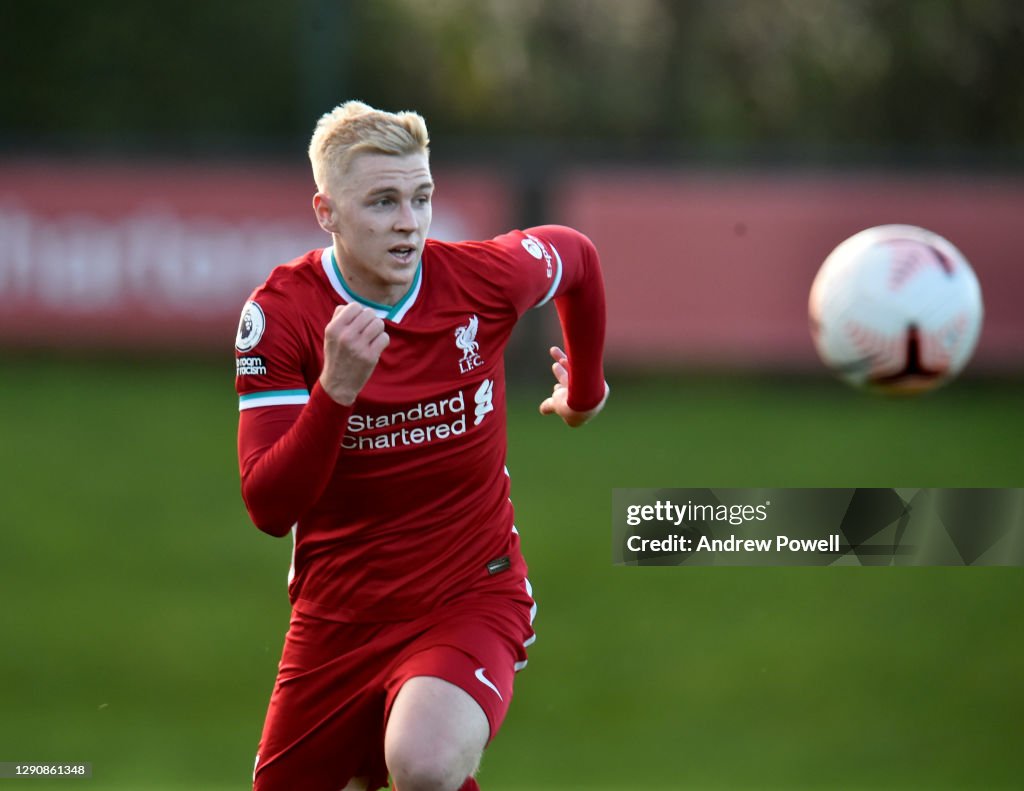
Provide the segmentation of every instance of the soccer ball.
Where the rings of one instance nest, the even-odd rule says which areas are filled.
[[[977,344],[983,320],[983,307],[979,283],[969,263],[951,243],[933,232],[911,225],[885,225],[862,230],[836,247],[821,266],[810,291],[809,310],[811,331],[819,356],[840,378],[854,386],[890,393],[916,393],[930,390],[954,378],[967,364]]]

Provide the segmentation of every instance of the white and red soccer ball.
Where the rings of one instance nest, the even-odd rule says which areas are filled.
[[[979,337],[983,319],[983,307],[979,283],[969,263],[953,244],[933,232],[911,225],[887,225],[866,229],[843,241],[826,259],[813,282],[809,304],[811,331],[820,358],[841,378],[854,386],[894,393],[914,393],[930,390],[954,378],[970,360]]]

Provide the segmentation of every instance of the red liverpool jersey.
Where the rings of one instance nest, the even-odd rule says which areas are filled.
[[[275,270],[244,307],[236,344],[237,388],[240,400],[239,454],[245,500],[258,526],[280,536],[291,527],[295,543],[288,589],[293,606],[307,614],[344,621],[387,621],[415,617],[466,591],[491,586],[523,587],[526,568],[519,550],[505,466],[506,442],[504,350],[518,316],[597,272],[596,254],[586,238],[566,228],[547,226],[479,242],[446,243],[428,240],[412,287],[395,307],[369,303],[348,290],[331,248],[313,251]],[[337,306],[355,301],[370,306],[384,319],[390,342],[366,385],[351,408],[334,403],[317,384],[323,365],[323,333]],[[600,365],[569,393],[588,409],[604,395]],[[301,420],[289,460],[272,457],[287,429]],[[260,481],[263,466],[281,467],[273,487]]]

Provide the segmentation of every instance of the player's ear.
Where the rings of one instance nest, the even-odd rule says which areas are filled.
[[[314,196],[312,202],[317,221],[324,230],[330,233],[336,232],[336,226],[333,204],[330,198],[327,194],[318,191]]]

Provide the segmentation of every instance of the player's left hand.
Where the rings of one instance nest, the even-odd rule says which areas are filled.
[[[569,361],[564,351],[557,347],[551,347],[550,353],[555,362],[552,366],[552,371],[556,379],[552,395],[540,403],[540,412],[545,415],[556,414],[570,427],[579,427],[597,415],[603,408],[608,398],[609,388],[606,382],[604,389],[604,396],[597,406],[584,412],[579,412],[569,407],[568,403]]]

